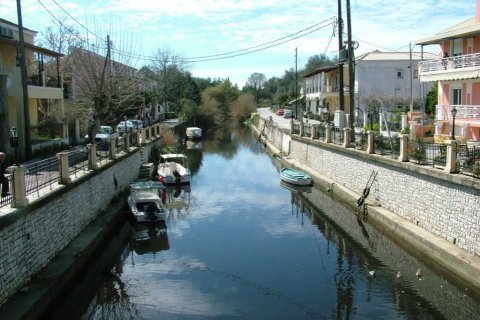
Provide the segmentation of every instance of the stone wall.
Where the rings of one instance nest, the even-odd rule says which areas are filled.
[[[44,193],[39,197],[30,199],[29,204],[25,207],[11,209],[8,213],[2,212],[0,219],[0,305],[28,282],[30,278],[43,268],[85,228],[97,215],[101,211],[106,209],[116,197],[120,196],[128,189],[130,182],[138,177],[141,165],[146,159],[158,141],[154,141],[139,148],[135,148],[115,160],[110,161],[99,168],[73,180],[71,184],[55,186],[53,190]]]
[[[336,184],[355,192],[360,197],[373,171],[377,172],[376,179],[372,186],[368,200],[373,201],[375,205],[382,207],[437,236],[447,240],[473,255],[480,256],[480,180],[456,174],[450,174],[438,169],[422,166],[408,162],[401,162],[388,156],[370,155],[360,150],[348,149],[340,146],[313,140],[307,137],[301,137],[291,134],[290,151],[288,157],[296,161],[320,175],[329,179]],[[280,135],[290,136],[289,132],[284,131],[275,126],[264,130],[265,138],[278,149],[285,153]],[[261,119],[257,127],[262,128],[265,120]]]

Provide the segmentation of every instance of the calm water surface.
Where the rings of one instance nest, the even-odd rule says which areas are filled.
[[[201,150],[187,150],[194,175],[190,193],[183,191],[177,199],[189,204],[187,208],[171,210],[164,229],[159,226],[149,226],[132,233],[105,273],[100,271],[100,276],[89,282],[95,284],[95,288],[79,299],[85,302],[74,305],[66,304],[67,313],[86,319],[472,319],[479,318],[480,311],[479,300],[461,285],[453,285],[422,262],[412,257],[364,221],[357,220],[353,213],[344,208],[329,196],[314,188],[300,194],[281,186],[278,169],[281,165],[277,160],[269,156],[249,132],[245,130],[203,141]],[[422,271],[422,278],[416,279],[415,272],[420,267]],[[397,279],[396,274],[401,269],[405,276]],[[368,275],[373,269],[376,273],[375,278]]]

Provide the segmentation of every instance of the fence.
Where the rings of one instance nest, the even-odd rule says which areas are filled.
[[[114,143],[106,141],[87,146],[77,146],[68,151],[68,162],[66,175],[77,178],[80,174],[99,167],[105,164],[119,155],[126,152],[125,140],[125,136],[116,139]],[[31,195],[36,193],[38,197],[42,189],[48,188],[52,190],[53,186],[62,180],[60,153],[56,155],[48,158],[23,165],[25,169],[24,181],[25,183],[25,196]],[[159,127],[152,126],[146,128],[144,132],[131,134],[127,136],[129,146],[138,146],[141,142],[154,139],[160,131]],[[14,201],[15,193],[19,191],[14,190],[15,182],[14,184],[13,175],[6,175],[10,193],[4,197],[0,197],[0,207],[6,206]],[[91,151],[93,147],[96,151],[94,156]]]
[[[390,155],[396,159],[403,158],[399,161],[410,161],[419,165],[428,165],[443,168],[452,172],[457,172],[477,178],[480,178],[480,147],[476,146],[458,145],[457,148],[452,148],[453,157],[457,159],[455,164],[449,166],[447,163],[447,156],[448,150],[446,144],[424,143],[422,139],[412,140],[407,139],[404,143],[405,149],[403,154],[402,149],[401,136],[397,134],[387,137],[379,133],[373,133],[371,142],[369,142],[368,132],[355,132],[355,141],[345,145],[345,137],[343,128],[329,126],[329,124],[321,123],[319,124],[303,124],[303,137],[307,137],[311,139],[333,144],[342,145],[349,148],[353,147],[360,150],[381,155]],[[300,122],[294,122],[291,127],[291,134],[296,134],[300,135],[300,131],[301,126]],[[372,143],[371,148],[369,148],[369,143]]]

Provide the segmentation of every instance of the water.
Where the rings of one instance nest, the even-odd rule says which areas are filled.
[[[63,317],[89,319],[474,319],[480,316],[480,300],[465,286],[451,283],[430,268],[429,263],[418,260],[396,245],[364,220],[357,220],[352,212],[321,191],[314,188],[293,191],[281,186],[278,171],[281,163],[264,152],[263,148],[247,130],[230,133],[202,142],[202,150],[187,150],[193,175],[190,193],[183,191],[177,199],[188,207],[172,209],[164,226],[152,225],[135,231],[127,224],[128,240],[118,249],[104,249],[115,253],[113,258],[99,258],[98,261],[108,261],[108,267],[94,266],[86,273],[88,280],[79,281],[74,298],[67,300],[51,319]],[[423,273],[419,280],[414,274],[419,267]],[[401,270],[405,276],[399,278],[395,275]],[[369,271],[375,271],[375,277],[370,276]]]

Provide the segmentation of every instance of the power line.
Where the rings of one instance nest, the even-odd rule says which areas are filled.
[[[322,21],[291,34],[280,38],[257,45],[246,48],[228,52],[210,55],[194,57],[188,57],[181,60],[192,63],[194,63],[219,60],[232,58],[253,53],[271,48],[297,39],[312,33],[334,23],[333,21],[324,26],[317,27],[335,18],[331,17]],[[56,0],[51,0],[76,23],[88,33],[93,35],[100,40],[107,41],[93,32],[85,26],[60,5]],[[153,56],[139,55],[126,53],[119,50],[111,49],[117,54],[126,57],[147,61],[155,61],[158,59]],[[63,27],[64,25],[42,2],[41,0],[37,0],[44,9]],[[71,33],[76,37],[83,42],[86,43],[87,41],[78,37],[78,35]],[[306,32],[308,30],[312,31]]]
[[[305,36],[312,33],[324,28],[334,23],[332,22],[328,24],[314,29],[306,33],[303,33],[295,37],[286,40],[280,41],[282,39],[286,39],[287,37],[291,37],[291,35],[272,41],[259,45],[245,49],[242,49],[228,53],[219,54],[207,56],[204,57],[212,57],[203,59],[201,58],[189,58],[189,57],[181,59],[183,61],[187,63],[194,63],[211,61],[222,60],[241,56],[265,50],[297,39]],[[124,53],[120,51],[116,51],[116,53],[123,56],[132,58],[136,58],[140,60],[151,61],[155,61],[158,59],[156,57],[137,55],[133,55]],[[328,21],[328,20],[328,19],[322,22]],[[247,50],[250,51],[243,52]]]

